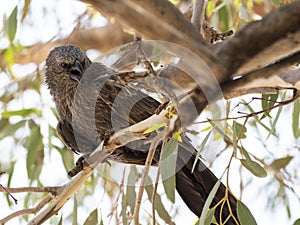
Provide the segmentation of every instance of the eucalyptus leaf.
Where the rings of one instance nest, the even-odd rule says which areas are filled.
[[[17,29],[17,18],[18,8],[16,5],[12,12],[8,18],[7,23],[7,34],[9,42],[12,43],[15,38],[16,33]]]
[[[137,181],[138,175],[137,171],[136,166],[131,166],[130,168],[130,172],[128,176],[128,178],[126,190],[126,201],[128,206],[129,204],[132,214],[134,211],[136,199],[136,196],[135,185]]]
[[[206,225],[206,223],[205,222],[209,220],[210,216],[209,207],[210,206],[212,201],[214,198],[221,183],[220,178],[215,184],[214,186],[210,192],[208,198],[206,200],[203,208],[201,214],[198,224],[199,225]],[[212,220],[212,217],[211,218]]]
[[[160,128],[166,126],[166,123],[164,122],[162,123],[160,123],[156,124],[149,128],[144,131],[144,134],[148,134],[159,129]]]
[[[211,208],[213,209],[209,209],[204,222],[204,225],[211,225],[213,220],[214,220],[214,218],[215,208]]]
[[[300,218],[296,220],[293,224],[294,225],[300,225]]]
[[[12,116],[19,116],[26,117],[34,113],[35,114],[41,115],[41,111],[35,108],[30,108],[28,109],[24,109],[12,111],[6,111],[2,112],[2,117],[7,118],[11,117]]]
[[[236,137],[240,138],[238,139],[242,139],[246,138],[246,136],[247,128],[243,125],[235,121],[233,123],[233,132],[235,133]]]
[[[123,224],[128,224],[127,219],[127,215],[126,211],[127,207],[127,198],[125,194],[124,193],[123,191],[122,196],[122,207],[121,211],[122,221]]]
[[[241,164],[247,169],[254,175],[261,178],[267,176],[267,173],[265,169],[260,165],[256,162],[251,160],[241,159],[240,160]]]
[[[257,224],[253,216],[248,208],[244,203],[239,200],[237,202],[237,212],[238,218],[240,222],[241,225],[257,225]]]
[[[87,218],[84,223],[84,225],[97,225],[98,223],[98,212],[97,207],[95,210],[91,212]]]
[[[178,146],[178,140],[174,138],[171,138],[166,144],[162,151],[161,161],[160,163],[161,175],[163,183],[164,188],[167,196],[174,204],[175,201],[175,191],[176,183],[175,179],[176,167],[177,156]]]
[[[192,173],[193,173],[197,162],[199,159],[201,152],[203,151],[204,147],[206,144],[210,135],[211,135],[212,131],[212,129],[205,137],[201,143],[198,149],[197,154],[194,161],[192,169]]]
[[[262,94],[262,98],[261,105],[263,110],[266,110],[274,106],[276,101],[277,100],[279,95],[278,94],[278,93],[274,94]],[[271,117],[269,113],[269,111],[267,111],[262,115],[261,119],[262,119],[266,117]]]
[[[29,137],[28,136],[26,141],[25,146],[28,150],[26,161],[27,173],[31,181],[37,179],[41,171],[43,165],[44,153],[44,148],[42,140],[42,136],[40,132],[40,127],[36,125],[36,126],[32,128],[30,136]]]
[[[31,0],[25,0],[25,2],[22,12],[21,22],[23,22],[23,21],[27,15],[29,11],[29,7],[31,2]]]
[[[61,215],[59,221],[57,225],[63,225],[62,221],[63,221],[62,217]],[[73,223],[72,225],[74,225]]]
[[[300,135],[299,119],[300,115],[300,101],[298,98],[298,100],[294,102],[294,106],[292,114],[292,127],[294,138],[297,139]]]
[[[293,158],[292,156],[285,156],[287,157],[280,158],[273,161],[270,165],[270,167],[271,167],[276,170],[279,170],[285,168],[290,162]]]
[[[3,118],[1,121],[2,121],[2,125],[0,131],[0,139],[1,139],[8,136],[12,136],[16,131],[22,127],[24,127],[27,121],[26,120],[22,120],[14,124],[11,124],[8,119]]]
[[[153,203],[151,204],[155,204],[155,208],[157,212],[161,219],[163,219],[166,224],[173,224],[172,219],[168,212],[164,206],[160,195],[156,193],[155,196],[155,203],[152,202],[153,189],[153,185],[150,183],[152,183],[150,178],[148,178],[148,180],[150,184],[145,186],[145,189],[148,196],[148,199]]]

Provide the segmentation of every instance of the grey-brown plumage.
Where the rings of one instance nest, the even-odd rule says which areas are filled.
[[[81,49],[75,46],[60,46],[51,51],[46,61],[46,83],[55,102],[59,116],[59,122],[57,126],[57,130],[59,135],[67,146],[73,151],[78,153],[87,154],[93,151],[105,137],[106,133],[123,128],[143,120],[153,115],[160,104],[154,99],[136,89],[122,86],[114,77],[114,71],[100,63],[92,63]],[[183,137],[183,141],[180,145],[178,151],[176,181],[176,189],[187,205],[197,216],[200,216],[205,202],[211,190],[218,179],[214,175],[203,163],[199,160],[193,173],[191,172],[195,158],[196,151],[189,142],[187,138]],[[142,141],[137,141],[115,150],[109,159],[125,163],[138,164],[140,165],[145,163],[149,146]],[[219,202],[225,196],[226,188],[222,183],[211,205],[212,206]],[[233,214],[236,216],[236,199],[229,193],[230,202]],[[222,213],[223,222],[228,217],[229,213],[227,204],[225,204]],[[215,214],[216,219],[220,220],[220,207],[217,207]],[[158,162],[160,146],[154,159],[155,163]],[[233,219],[229,219],[226,224],[232,225],[236,224]]]

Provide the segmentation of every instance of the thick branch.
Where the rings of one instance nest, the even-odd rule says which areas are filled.
[[[69,44],[77,45],[86,50],[90,49],[94,49],[105,52],[123,44],[133,41],[133,35],[125,32],[120,24],[116,23],[112,24],[109,24],[104,27],[97,28],[91,29],[78,29],[75,31],[68,37],[45,43],[38,43],[31,46],[24,47],[24,48],[21,52],[14,55],[14,64],[25,64],[32,63],[39,64],[43,62],[47,56],[50,50],[57,46]],[[0,55],[0,60],[3,67],[7,65],[5,58],[4,50]]]
[[[256,88],[262,87],[267,88],[286,87],[288,88],[293,87],[299,90],[300,73],[300,69],[294,70],[296,69],[288,70],[286,73],[286,69],[291,67],[294,63],[300,62],[300,52],[298,52],[277,62],[260,69],[258,69],[248,73],[237,79],[226,82],[221,85],[223,93],[226,98],[230,97],[236,97],[248,92],[248,90],[252,93],[256,90],[262,90]]]
[[[266,15],[262,20],[249,23],[242,29],[236,33],[234,37],[222,43],[217,53],[219,56],[230,69],[232,73],[237,71],[241,66],[257,56],[260,52],[266,51],[267,48],[284,39],[287,39],[287,43],[291,43],[286,47],[281,45],[282,50],[286,55],[296,51],[300,48],[299,34],[300,28],[300,0],[282,7]],[[260,64],[265,64],[270,63],[270,59],[274,60],[274,55],[279,58],[281,58],[274,48],[270,55],[265,55]]]
[[[162,121],[166,121],[167,110],[163,110],[159,115],[155,114],[151,117],[145,120],[131,126],[132,127],[125,128],[114,133],[109,139],[103,148],[103,141],[92,154],[88,157],[84,159],[84,167],[82,171],[78,174],[68,183],[64,185],[59,195],[55,197],[50,205],[36,216],[33,220],[30,221],[29,225],[34,225],[41,224],[52,216],[58,213],[58,212],[73,194],[79,189],[92,173],[95,167],[101,162],[112,152],[117,148],[125,145],[128,143],[136,140],[145,138],[144,135],[144,131],[153,126],[153,124],[161,123]]]
[[[144,4],[144,8],[136,7],[127,1],[117,0],[113,1],[103,0],[82,0],[85,2],[92,4],[94,8],[95,8],[107,15],[112,16],[125,25],[135,30],[138,34],[142,34],[147,38],[155,40],[160,40],[175,43],[190,50],[194,55],[189,57],[193,58],[197,55],[205,62],[212,71],[218,81],[223,81],[227,70],[211,51],[204,43],[199,41],[199,38],[194,38],[200,36],[199,32],[194,28],[188,36],[185,32],[187,30],[177,27],[175,27],[169,24],[169,20],[165,20],[163,16],[157,17],[148,13],[157,10],[161,11],[172,10],[174,6],[173,5],[166,9],[161,7],[166,3],[163,3],[167,0],[155,1],[147,1],[147,4]],[[182,20],[187,21],[181,13],[181,18],[176,18],[177,14],[173,16],[175,21],[179,19]]]
[[[192,16],[191,21],[196,27],[199,32],[201,31],[202,25],[204,21],[205,12],[206,8],[207,0],[195,0],[193,6],[193,12]]]
[[[177,8],[169,1],[154,0],[148,1],[149,0],[144,1],[136,0],[128,0],[133,3],[135,4],[131,7],[135,7],[139,6],[149,13],[151,15],[155,16],[157,21],[163,21],[170,26],[174,27],[177,30],[179,30],[187,36],[192,37],[196,42],[200,42],[204,43],[204,42],[200,34],[200,29],[197,30],[195,26],[188,21],[178,8]],[[200,23],[200,17],[199,19],[198,23],[199,21]],[[203,6],[202,9],[203,11]]]

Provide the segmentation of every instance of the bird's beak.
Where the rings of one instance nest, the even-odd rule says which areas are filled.
[[[71,75],[70,75],[73,80],[78,82],[79,83],[81,78],[83,74],[84,73],[83,68],[81,64],[77,59],[75,62],[75,66],[71,67],[70,72]]]

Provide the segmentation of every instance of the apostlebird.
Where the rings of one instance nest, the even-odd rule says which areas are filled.
[[[45,81],[49,89],[55,103],[59,116],[59,121],[57,127],[58,134],[69,149],[77,153],[86,154],[93,152],[100,143],[106,138],[107,132],[115,131],[142,121],[153,115],[160,106],[158,101],[133,86],[127,86],[117,81],[115,76],[116,71],[97,62],[92,62],[80,48],[76,46],[69,45],[54,48],[49,54],[46,60],[46,66]],[[194,171],[193,166],[195,161],[197,152],[191,144],[188,138],[183,135],[183,142],[179,143],[176,166],[176,189],[190,210],[200,217],[205,202],[213,187],[218,180],[216,176],[198,158]],[[149,147],[149,143],[140,140],[121,147],[115,150],[107,159],[130,164],[144,165]],[[221,184],[210,206],[213,207],[225,197],[223,196],[228,196],[228,202],[217,206],[214,214],[217,221],[223,220],[223,224],[233,225],[238,223],[236,210],[237,204],[236,198],[226,189],[225,185]],[[154,164],[159,162],[159,157],[161,145],[159,145],[153,160]]]

